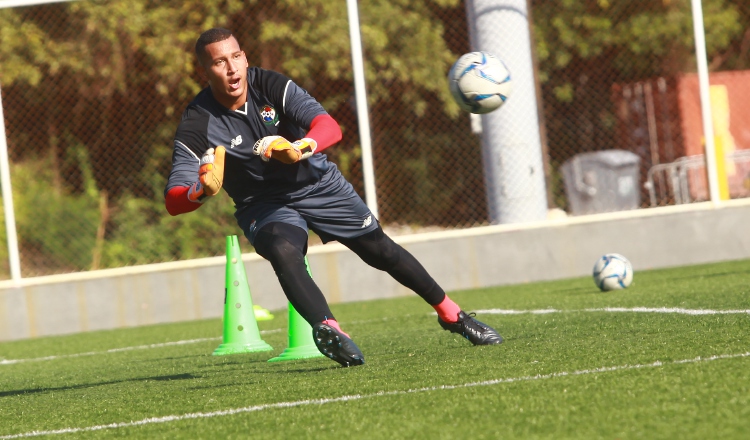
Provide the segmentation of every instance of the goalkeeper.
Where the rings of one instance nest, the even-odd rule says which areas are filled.
[[[349,248],[370,266],[386,272],[400,283],[418,294],[437,311],[439,324],[445,329],[460,334],[476,345],[500,344],[503,340],[496,331],[463,311],[453,302],[413,256],[387,236],[352,186],[322,152],[342,139],[342,133],[337,123],[308,93],[282,74],[250,66],[235,37],[227,29],[213,28],[200,35],[195,47],[200,69],[208,84],[185,109],[175,135],[171,170],[165,190],[166,208],[171,215],[187,213],[199,208],[223,188],[235,203],[237,223],[258,254],[270,262],[289,302],[312,327],[314,340],[320,352],[344,366],[362,365],[365,359],[358,347],[340,327],[321,291],[307,272],[304,258],[307,252],[308,230],[316,232],[324,242],[337,241]]]

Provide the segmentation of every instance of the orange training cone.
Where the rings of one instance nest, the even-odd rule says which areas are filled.
[[[214,351],[212,355],[221,355],[274,350],[271,346],[261,339],[255,316],[253,305],[242,259],[237,236],[226,236],[226,256],[225,295],[223,337],[223,343]]]

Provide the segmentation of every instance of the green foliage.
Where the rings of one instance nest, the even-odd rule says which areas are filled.
[[[471,173],[459,173],[441,172],[442,165],[445,161],[454,163],[454,167],[459,167],[464,164],[460,162],[466,155],[462,158],[463,149],[455,147],[462,140],[449,137],[442,134],[436,135],[429,132],[417,132],[410,129],[403,135],[407,140],[415,144],[420,143],[426,147],[417,149],[416,154],[409,158],[402,158],[399,169],[394,172],[408,176],[409,189],[403,188],[400,193],[406,199],[404,203],[411,208],[403,219],[408,223],[418,224],[421,212],[428,210],[436,211],[443,220],[452,217],[451,211],[454,207],[456,198],[476,187],[463,176]],[[479,137],[472,139],[477,152],[479,150]]]
[[[616,114],[612,98],[613,85],[632,83],[658,77],[671,78],[682,73],[696,71],[695,48],[691,0],[667,0],[635,2],[602,0],[553,2],[532,0],[531,7],[542,94],[544,98],[544,116],[552,174],[547,176],[547,187],[559,188],[556,166],[577,153],[605,148],[616,148],[621,134],[616,132],[620,120]],[[737,0],[702,0],[707,50],[711,70],[748,69],[750,64],[745,41],[750,37],[750,9]],[[564,201],[557,200],[557,206],[564,206]]]
[[[390,164],[389,168],[376,176],[379,194],[388,194],[389,205],[382,205],[381,212],[396,224],[424,225],[424,212],[433,212],[435,217],[430,224],[444,226],[454,225],[457,219],[467,225],[481,222],[486,218],[484,188],[481,159],[480,137],[465,133],[465,126],[469,124],[468,116],[454,120],[435,108],[433,113],[427,116],[443,131],[436,131],[417,124],[405,127],[383,128],[381,134],[384,138],[402,140],[399,144],[384,145],[375,152],[376,159]],[[405,207],[397,212],[390,212],[390,204]],[[397,106],[393,113],[400,113]]]
[[[191,74],[194,70],[193,44],[201,31],[214,26],[229,26],[235,14],[244,14],[256,1],[230,0],[219,2],[169,0],[155,3],[147,0],[116,0],[107,2],[79,1],[59,8],[76,32],[69,32],[63,37],[48,34],[33,22],[26,21],[13,9],[0,9],[0,78],[6,86],[20,80],[38,84],[46,66],[53,72],[68,68],[81,79],[78,85],[81,94],[105,97],[156,77],[156,91],[165,96],[175,93],[182,98],[191,96],[201,88]],[[450,113],[457,113],[446,89],[443,76],[434,72],[446,72],[455,55],[448,50],[443,35],[444,29],[434,15],[434,8],[453,7],[459,4],[458,0],[442,0],[433,4],[428,2],[386,1],[367,2],[361,5],[362,34],[368,61],[366,74],[371,102],[391,99],[388,84],[399,81],[408,85],[409,92],[399,98],[411,104],[416,114],[422,114],[426,105],[425,93],[435,93],[442,99]],[[331,80],[351,80],[351,61],[346,3],[321,0],[287,0],[275,2],[275,9],[263,10],[258,39],[249,43],[267,42],[281,48],[284,72],[295,78],[313,78],[312,73],[320,74]],[[143,53],[151,65],[149,74],[134,68],[134,53]],[[333,99],[332,110],[343,101]],[[24,32],[20,35],[17,30],[20,23]]]
[[[234,209],[230,199],[224,192],[207,201],[194,213],[172,217],[166,213],[163,200],[148,200],[127,194],[118,201],[117,211],[113,218],[114,229],[106,245],[103,261],[106,266],[113,267],[214,256],[223,254],[225,248],[221,237],[229,235],[238,235],[242,238],[242,232],[234,221],[233,213]],[[242,250],[249,251],[248,245]]]
[[[596,60],[604,63],[608,57],[617,57],[616,64],[623,73],[645,77],[678,73],[684,69],[695,70],[692,12],[690,0],[663,0],[656,2],[581,2],[577,1],[555,2],[532,1],[532,10],[535,18],[534,29],[542,80],[556,82],[560,71],[567,68],[576,60]],[[736,3],[731,0],[703,0],[703,7],[707,50],[710,56],[717,56],[739,37],[750,24],[750,12],[741,13]],[[684,62],[674,66],[674,59],[680,59]],[[661,63],[653,63],[657,57],[661,59]]]
[[[217,255],[213,236],[238,233],[230,200],[222,194],[195,213],[171,218],[164,210],[162,192],[170,161],[169,146],[183,107],[204,84],[195,68],[193,46],[198,33],[215,25],[234,29],[252,64],[281,70],[310,91],[331,112],[350,113],[353,94],[350,41],[346,1],[284,0],[263,3],[256,0],[111,0],[65,2],[39,6],[0,9],[0,80],[4,96],[13,95],[17,107],[6,112],[16,194],[16,216],[25,265],[58,271],[105,267]],[[482,219],[482,209],[464,205],[466,192],[477,192],[478,154],[466,163],[473,177],[445,171],[461,161],[464,127],[456,127],[459,112],[446,87],[445,72],[467,44],[468,32],[453,28],[444,11],[463,12],[463,3],[457,0],[375,0],[359,3],[367,88],[378,145],[377,158],[397,165],[384,184],[401,210],[387,214],[395,221],[422,222],[428,210],[448,219],[452,211],[472,212],[463,218]],[[635,2],[603,0],[531,1],[543,94],[561,106],[546,116],[547,132],[580,148],[589,148],[572,132],[585,121],[601,131],[612,130],[612,116],[604,101],[585,95],[595,85],[580,85],[584,78],[598,78],[599,96],[605,96],[611,83],[690,70],[694,52],[690,0],[668,0]],[[750,26],[750,10],[737,0],[703,0],[708,50],[714,68],[749,68],[750,62],[741,36]],[[360,159],[356,136],[349,135],[351,142],[331,154],[349,177]],[[447,40],[446,31],[460,32],[458,43]],[[410,149],[404,146],[421,142],[425,148]]]
[[[221,238],[230,235],[242,236],[242,232],[237,225],[233,215],[234,206],[230,198],[223,192],[205,201],[203,205],[194,212],[173,217],[166,212],[162,193],[165,183],[165,176],[157,171],[162,163],[171,156],[171,150],[163,146],[154,148],[155,155],[148,161],[138,178],[151,185],[156,196],[152,199],[138,198],[127,192],[118,199],[112,219],[112,226],[104,250],[103,262],[106,267],[117,267],[129,265],[197,258],[223,254],[225,247]]]
[[[331,112],[343,108],[353,93],[348,19],[345,2],[287,0],[263,5],[254,0],[205,1],[199,0],[116,0],[108,1],[84,1],[0,10],[0,79],[5,93],[12,93],[19,107],[7,114],[14,127],[8,139],[18,162],[19,212],[18,221],[24,255],[44,255],[43,261],[28,262],[41,271],[80,270],[217,255],[215,236],[238,233],[230,200],[224,194],[211,200],[197,212],[172,218],[165,212],[162,193],[170,159],[169,146],[183,106],[203,86],[195,68],[193,45],[201,31],[215,26],[232,27],[253,64],[280,69],[306,87],[315,88],[315,94]],[[450,97],[443,77],[454,57],[445,42],[443,25],[435,11],[459,6],[458,0],[378,2],[361,4],[362,29],[371,106],[398,100],[400,107],[416,116],[425,115],[436,95],[449,114],[457,114],[457,107]],[[360,154],[356,147],[338,154],[343,172],[349,176]],[[25,126],[24,114],[42,114],[47,131]],[[433,188],[419,197],[437,193],[425,171],[422,186]],[[77,159],[56,165],[56,154]],[[406,92],[394,96],[393,85]],[[37,158],[50,156],[42,164]],[[104,147],[110,156],[100,154]],[[408,167],[421,167],[412,161]]]
[[[0,8],[0,81],[4,85],[20,82],[34,86],[38,86],[43,77],[43,68],[48,65],[51,71],[55,71],[60,67],[56,58],[56,53],[59,49],[55,43],[49,41],[45,32],[32,22],[24,21],[20,14],[11,8]]]
[[[347,180],[352,180],[352,167],[354,162],[361,159],[361,146],[358,145],[350,151],[337,151],[335,162],[339,170],[342,174]]]
[[[44,255],[48,260],[43,265],[65,271],[87,270],[91,267],[97,232],[101,217],[99,212],[100,194],[91,178],[90,173],[84,171],[86,191],[75,195],[62,186],[50,186],[50,182],[60,182],[59,167],[52,154],[13,165],[12,171],[15,213],[19,241],[23,248],[29,252],[22,252],[22,261],[31,254]],[[69,150],[66,161],[73,162],[85,170],[91,169],[85,149],[80,147]]]
[[[176,92],[180,96],[192,95],[201,88],[190,75],[193,71],[194,57],[191,48],[200,30],[219,25],[226,25],[231,14],[239,12],[246,4],[241,0],[229,0],[222,2],[206,2],[197,0],[183,1],[172,0],[154,3],[148,0],[117,0],[113,1],[82,1],[72,2],[60,12],[65,14],[70,26],[77,30],[55,38],[40,31],[38,27],[31,28],[42,36],[35,52],[41,53],[34,61],[37,69],[41,69],[52,60],[56,60],[54,66],[69,69],[82,80],[79,85],[82,94],[95,94],[100,97],[111,96],[115,91],[124,92],[134,84],[149,80],[150,76],[134,68],[134,54],[139,53],[145,54],[152,67],[152,73],[159,77],[157,91],[163,95]],[[24,43],[23,39],[15,37],[10,41]]]
[[[364,55],[366,59],[365,76],[368,87],[368,98],[371,105],[398,99],[409,107],[416,116],[424,116],[429,95],[437,95],[450,115],[457,115],[458,108],[450,97],[444,74],[455,60],[445,41],[443,25],[435,18],[436,8],[428,2],[392,1],[379,0],[360,3],[360,21]],[[281,67],[287,74],[304,82],[303,78],[317,78],[320,74],[332,80],[352,80],[350,43],[345,2],[286,0],[277,2],[278,13],[261,24],[260,41],[280,47],[282,60]],[[400,84],[406,92],[397,97],[392,94],[394,82]],[[455,7],[459,1],[444,0],[438,3],[438,7]],[[341,98],[328,103],[331,111],[346,101]]]
[[[166,212],[161,192],[164,177],[153,173],[153,168],[143,170],[143,179],[151,178],[154,185],[161,187],[155,199],[138,198],[126,192],[102,211],[102,198],[107,196],[97,188],[91,173],[91,166],[84,148],[80,147],[69,151],[67,160],[80,170],[83,177],[84,192],[73,193],[61,186],[50,187],[49,182],[60,181],[58,166],[51,155],[15,164],[13,168],[13,182],[16,222],[26,275],[36,275],[35,271],[50,272],[64,272],[88,270],[92,268],[94,253],[98,250],[97,233],[100,227],[106,231],[106,240],[103,245],[101,262],[94,268],[117,267],[219,255],[224,251],[223,243],[216,238],[228,235],[242,235],[233,217],[234,208],[230,198],[223,193],[207,201],[197,213],[172,217]],[[29,255],[43,255],[44,261],[29,260]],[[0,253],[7,262],[7,251],[4,247]],[[5,238],[5,228],[0,233]]]

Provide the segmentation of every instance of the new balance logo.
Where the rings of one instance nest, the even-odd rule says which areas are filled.
[[[361,228],[365,228],[369,226],[372,222],[372,215],[369,215],[363,222],[363,226],[362,224]]]
[[[234,148],[236,146],[241,144],[242,142],[242,136],[240,135],[239,134],[236,138],[231,141],[231,143],[230,148]]]

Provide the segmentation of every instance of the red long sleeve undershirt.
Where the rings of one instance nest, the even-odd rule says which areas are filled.
[[[315,117],[311,123],[310,129],[305,137],[313,139],[317,142],[316,152],[322,151],[340,141],[342,137],[342,132],[337,122],[329,114],[323,114]],[[173,216],[193,211],[199,208],[202,204],[193,202],[188,199],[189,186],[178,186],[170,189],[165,196],[165,203],[167,211]]]

